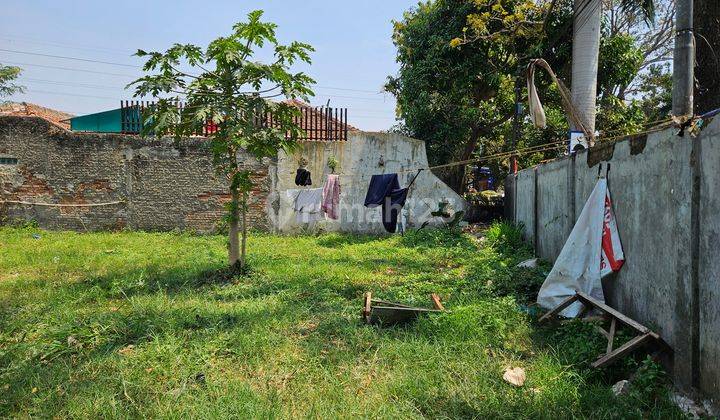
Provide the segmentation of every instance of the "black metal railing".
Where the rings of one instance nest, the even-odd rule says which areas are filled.
[[[348,137],[348,131],[355,130],[347,124],[347,108],[297,106],[301,114],[294,118],[294,122],[305,132],[298,140],[320,141],[346,141]],[[142,115],[145,110],[155,105],[154,101],[125,101],[121,102],[121,132],[128,134],[139,134],[143,126]],[[208,121],[192,135],[207,136],[217,131],[218,127],[212,121]],[[275,121],[272,114],[268,112],[260,120],[263,125],[272,126]],[[173,102],[182,113],[185,103],[180,101]]]

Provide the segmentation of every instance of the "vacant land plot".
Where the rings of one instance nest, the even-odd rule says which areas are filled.
[[[225,238],[153,233],[92,233],[48,232],[30,228],[0,228],[0,416],[5,417],[294,417],[475,417],[536,418],[677,416],[665,397],[663,373],[652,361],[629,361],[609,371],[592,371],[587,364],[605,347],[604,339],[592,331],[592,325],[575,322],[552,328],[538,329],[525,306],[535,294],[547,267],[532,270],[515,268],[515,264],[531,255],[512,226],[496,225],[481,242],[468,235],[446,231],[423,231],[385,238],[331,234],[293,237],[254,235],[249,240],[251,273],[246,276],[225,276]],[[384,328],[363,325],[360,320],[362,294],[369,289],[379,298],[430,307],[429,292],[439,293],[450,312],[425,318],[404,327]],[[507,367],[524,367],[528,380],[518,388],[501,379]],[[626,379],[631,372],[637,372],[630,393],[618,398],[609,389],[616,379]]]

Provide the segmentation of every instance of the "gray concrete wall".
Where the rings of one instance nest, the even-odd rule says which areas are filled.
[[[537,235],[536,248],[541,255],[558,255],[567,236],[571,223],[569,219],[571,210],[567,194],[561,193],[567,189],[569,164],[568,160],[549,163],[536,172],[537,179],[536,183],[537,193],[536,233]]]
[[[698,349],[699,369],[702,373],[699,377],[701,388],[716,396],[720,395],[720,370],[718,366],[720,355],[720,258],[716,258],[720,247],[720,158],[720,124],[714,124],[706,129],[700,143],[701,168],[699,202],[698,281],[698,296],[699,338]],[[715,374],[703,374],[708,371]]]
[[[595,184],[601,162],[610,163],[608,180],[626,260],[621,271],[604,282],[607,301],[614,307],[658,332],[675,350],[670,366],[671,374],[680,386],[696,386],[711,396],[720,397],[720,352],[720,265],[715,257],[720,235],[720,119],[711,123],[697,139],[676,137],[673,129],[619,142],[611,146],[599,148],[522,171],[506,180],[514,192],[506,197],[514,209],[514,220],[526,225],[526,238],[534,243],[538,255],[552,261],[557,257]],[[693,156],[700,156],[701,160],[694,161]]]
[[[300,148],[291,155],[280,153],[276,170],[277,176],[272,200],[280,203],[272,217],[277,230],[281,232],[294,232],[305,229],[370,233],[383,233],[380,208],[364,208],[364,201],[371,175],[398,172],[401,186],[406,186],[415,175],[418,168],[427,168],[428,164],[424,142],[394,133],[350,132],[348,142],[302,142]],[[340,203],[340,217],[337,221],[328,219],[309,226],[297,223],[287,191],[300,188],[294,184],[295,173],[302,157],[308,161],[307,169],[311,171],[313,183],[309,188],[322,187],[326,177],[331,172],[327,162],[332,155],[340,162],[336,172],[340,177],[341,190]],[[438,209],[438,203],[442,201],[448,202],[454,211],[466,209],[465,201],[430,171],[423,170],[411,188],[401,216],[407,227],[418,227],[427,221],[431,224],[441,224],[441,220],[431,217],[430,212]]]
[[[535,171],[531,169],[522,171],[516,175],[515,186],[515,197],[517,197],[514,203],[516,221],[524,224],[524,237],[527,242],[535,245],[535,179]]]

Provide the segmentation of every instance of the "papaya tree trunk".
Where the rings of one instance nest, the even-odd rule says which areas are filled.
[[[248,192],[244,191],[242,194],[241,210],[242,218],[241,248],[240,261],[240,268],[244,269],[246,265],[246,253],[247,231],[247,214],[248,196]]]
[[[240,216],[239,191],[235,188],[231,188],[231,204],[229,230],[229,263],[231,267],[235,267],[240,259],[239,250],[239,222]]]

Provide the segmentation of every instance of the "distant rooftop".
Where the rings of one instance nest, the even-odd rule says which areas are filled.
[[[67,120],[75,115],[25,102],[20,103],[16,102],[9,102],[7,103],[0,103],[0,116],[35,116],[41,118],[65,129],[70,129],[70,122]]]

